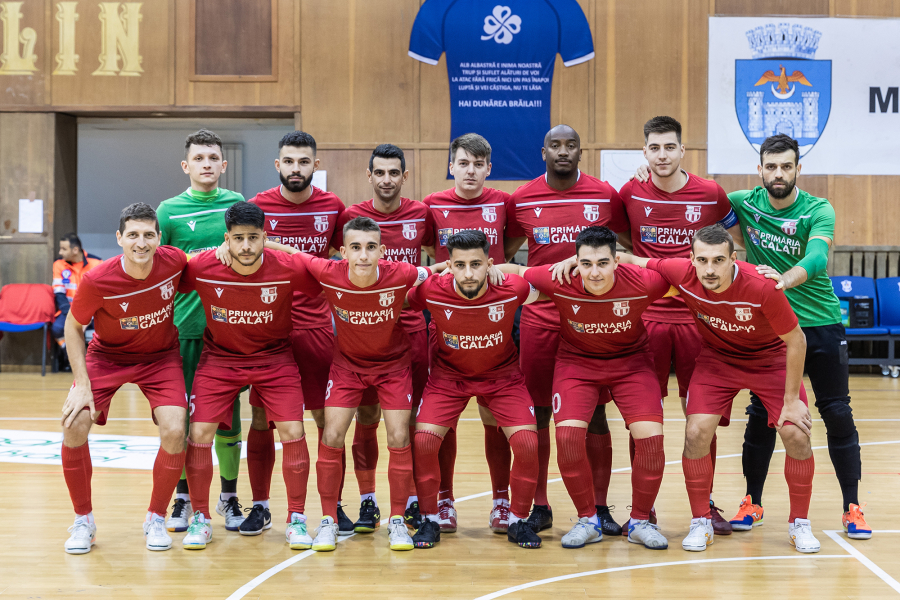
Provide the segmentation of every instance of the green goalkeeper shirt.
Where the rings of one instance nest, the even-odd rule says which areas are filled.
[[[224,212],[235,203],[245,199],[242,195],[234,191],[218,188],[210,192],[201,192],[188,188],[185,192],[173,198],[163,201],[158,208],[157,212],[161,233],[161,243],[179,248],[191,257],[203,251],[218,247],[224,240],[225,227]],[[174,322],[178,330],[180,339],[202,339],[206,321],[202,305],[197,291],[186,294],[177,293],[174,302]]]
[[[768,265],[783,273],[795,266],[804,257],[809,238],[817,236],[834,240],[835,211],[826,199],[816,197],[797,188],[797,197],[790,206],[780,210],[774,209],[770,203],[767,190],[759,185],[754,190],[742,190],[727,194],[733,209],[739,220],[746,247],[748,263]],[[840,306],[827,273],[822,272],[808,278],[802,285],[786,290],[787,297],[802,327],[822,326],[841,322]]]

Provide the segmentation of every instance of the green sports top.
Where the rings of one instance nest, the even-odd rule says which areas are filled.
[[[179,248],[191,257],[203,251],[217,247],[224,241],[225,225],[223,216],[225,211],[236,202],[245,200],[241,194],[226,189],[218,188],[210,192],[200,192],[189,188],[184,192],[173,198],[163,201],[156,210],[161,232],[161,243]],[[178,330],[180,339],[202,339],[206,321],[202,305],[197,291],[186,294],[177,293],[174,300],[174,322]]]
[[[755,264],[766,264],[783,273],[795,266],[805,255],[807,243],[810,237],[819,236],[834,240],[835,211],[826,199],[816,197],[798,188],[796,198],[790,206],[780,210],[774,209],[770,203],[767,190],[758,185],[754,190],[742,190],[727,194],[733,209],[739,220],[746,247],[748,262]],[[802,327],[812,327],[841,323],[840,305],[826,271],[808,278],[802,285],[786,290],[787,297]]]

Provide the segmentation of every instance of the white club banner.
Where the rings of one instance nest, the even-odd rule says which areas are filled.
[[[768,136],[784,132],[799,142],[804,175],[900,175],[900,161],[896,160],[897,135],[900,130],[898,78],[900,71],[900,19],[862,19],[755,17],[713,17],[709,19],[708,138],[708,172],[712,174],[754,174],[759,163],[759,146]]]

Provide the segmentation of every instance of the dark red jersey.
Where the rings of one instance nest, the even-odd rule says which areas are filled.
[[[438,263],[450,259],[446,244],[450,236],[462,230],[479,230],[485,234],[490,245],[489,257],[494,259],[494,264],[501,264],[505,262],[504,250],[505,230],[508,220],[508,207],[511,195],[506,192],[490,188],[484,188],[481,195],[473,199],[464,199],[457,194],[455,188],[434,193],[426,197],[423,201],[431,210],[434,223],[435,237],[435,258]]]

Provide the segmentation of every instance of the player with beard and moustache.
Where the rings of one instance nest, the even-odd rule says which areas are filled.
[[[620,239],[629,241],[629,222],[618,193],[608,184],[581,172],[578,167],[581,157],[580,136],[569,125],[558,125],[546,133],[542,154],[547,167],[545,174],[520,187],[512,194],[506,234],[509,241],[508,251],[516,249],[528,238],[528,266],[549,265],[565,260],[574,254],[576,237],[585,227],[604,225],[617,233]],[[549,425],[552,415],[552,388],[555,359],[559,345],[560,315],[553,303],[548,301],[535,303],[523,309],[520,324],[520,363],[536,412],[539,441],[539,480],[529,522],[536,531],[552,527],[552,513],[547,496],[547,475],[550,453]],[[608,506],[607,495],[611,474],[612,454],[604,405],[600,402],[588,428],[587,445],[594,485],[595,503],[603,532],[609,535],[622,535],[622,528],[613,520]]]
[[[381,144],[373,150],[366,173],[374,194],[373,199],[349,206],[341,216],[335,235],[335,247],[343,245],[342,227],[351,220],[361,216],[370,218],[379,224],[385,250],[384,260],[405,262],[417,266],[421,264],[422,247],[435,245],[430,209],[422,203],[401,196],[402,187],[409,177],[403,150],[393,144]],[[379,452],[377,430],[381,417],[378,395],[374,387],[364,391],[363,400],[357,412],[352,449],[355,473],[358,481],[361,500],[359,519],[353,526],[356,533],[372,533],[379,527],[380,513],[375,495],[375,477]],[[407,333],[411,344],[411,360],[413,392],[410,421],[411,440],[415,430],[415,418],[428,377],[429,359],[428,334],[425,320],[422,312],[406,308],[401,312],[400,324]],[[410,491],[404,516],[407,526],[415,531],[421,524],[418,498],[414,484]]]

